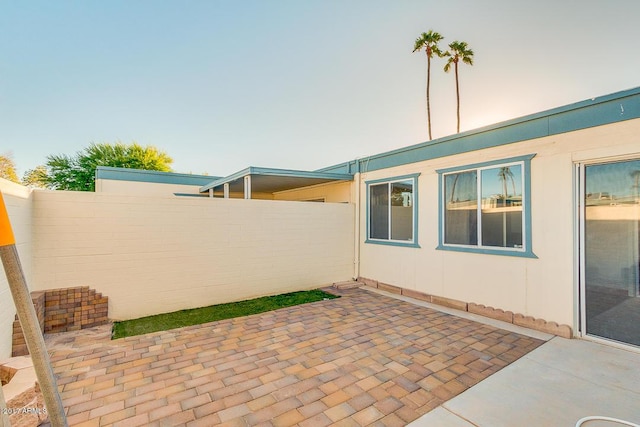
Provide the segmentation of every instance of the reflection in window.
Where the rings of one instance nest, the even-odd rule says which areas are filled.
[[[404,181],[402,182],[391,183],[391,222],[390,226],[391,230],[391,240],[400,240],[411,241],[413,238],[413,181]]]
[[[585,184],[584,205],[584,273],[585,325],[587,334],[638,346],[640,346],[640,325],[637,315],[640,311],[640,160],[627,160],[615,162],[588,165],[584,167]]]
[[[388,184],[382,184],[380,185],[374,185],[370,187],[370,238],[381,239],[389,239],[389,234],[388,220],[389,218],[389,199]]]
[[[482,245],[487,246],[518,248],[522,247],[522,174],[520,164],[482,170],[481,174],[482,180],[482,206],[481,210],[482,222]]]
[[[445,217],[445,242],[450,244],[473,245],[477,244],[477,171],[470,171],[445,175],[445,204],[446,208]]]
[[[368,205],[369,209],[368,232],[368,239],[372,241],[384,241],[404,243],[414,243],[414,229],[415,205],[414,201],[415,177],[393,181],[387,181],[368,184]]]
[[[589,173],[587,181],[585,203],[588,206],[609,205],[611,206],[635,204],[640,204],[640,160],[602,164],[589,166]]]
[[[523,247],[523,167],[521,162],[462,171],[444,175],[444,243],[454,245],[496,247],[519,249]]]

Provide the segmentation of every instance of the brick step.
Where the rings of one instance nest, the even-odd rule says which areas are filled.
[[[31,292],[32,298],[40,324],[43,333],[56,333],[83,329],[108,323],[108,299],[99,292],[86,286]],[[28,354],[25,344],[22,330],[16,316],[14,324],[12,355],[16,356]]]
[[[334,282],[332,286],[337,289],[348,289],[357,288],[365,285],[364,284],[363,282],[353,281],[344,281],[342,282]]]

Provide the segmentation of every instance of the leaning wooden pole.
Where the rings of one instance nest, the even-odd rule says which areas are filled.
[[[44,339],[30,295],[15,244],[15,240],[3,197],[0,191],[0,257],[2,261],[27,346],[30,353],[39,384],[42,391],[49,419],[53,427],[68,427],[61,398],[58,391],[56,380],[45,345]]]
[[[0,417],[0,427],[10,427],[10,423],[5,399],[2,386],[0,383],[0,412],[1,410]]]

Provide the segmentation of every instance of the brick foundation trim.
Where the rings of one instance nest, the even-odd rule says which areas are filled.
[[[510,323],[514,323],[514,316],[513,312],[509,311],[505,311],[501,309],[497,309],[490,307],[473,303],[468,304],[468,311],[471,313],[478,314],[487,317],[492,318]]]
[[[35,310],[43,333],[54,333],[71,331],[83,329],[108,323],[108,298],[85,285],[81,287],[75,287],[32,292],[31,295]],[[13,325],[12,357],[29,354],[17,315]]]
[[[562,325],[552,321],[547,321],[529,316],[525,316],[521,314],[514,314],[514,319],[513,323],[516,325],[526,327],[566,338],[572,338],[572,329],[567,325]]]
[[[367,286],[387,291],[431,303],[479,315],[514,324],[520,326],[569,339],[573,337],[573,332],[571,327],[542,319],[537,319],[533,317],[500,309],[473,303],[466,302],[439,296],[432,295],[383,283],[373,279],[359,277],[357,282],[362,282]]]

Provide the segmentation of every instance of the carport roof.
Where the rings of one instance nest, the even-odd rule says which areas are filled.
[[[353,181],[353,175],[341,173],[308,171],[254,167],[249,167],[245,169],[223,178],[217,179],[200,188],[201,193],[220,187],[228,183],[231,192],[242,192],[244,187],[244,176],[251,176],[251,185],[252,191],[258,192],[271,193],[331,182],[344,181]]]

